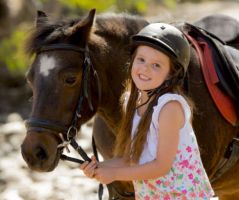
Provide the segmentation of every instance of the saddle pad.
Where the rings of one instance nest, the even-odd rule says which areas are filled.
[[[201,66],[202,71],[207,87],[212,98],[222,116],[231,124],[234,126],[238,125],[238,117],[236,111],[236,106],[232,98],[225,94],[218,86],[219,79],[215,70],[212,58],[212,53],[208,45],[205,41],[198,41],[194,38],[189,35],[188,33],[184,32],[184,33],[187,38],[192,44],[196,51],[199,57],[199,59]]]

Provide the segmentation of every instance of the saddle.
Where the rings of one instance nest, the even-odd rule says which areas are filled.
[[[227,45],[221,40],[216,36],[202,29],[191,24],[185,23],[181,28],[187,38],[196,50],[200,60],[202,72],[207,86],[210,94],[219,111],[226,120],[234,126],[239,126],[239,51],[236,49]]]

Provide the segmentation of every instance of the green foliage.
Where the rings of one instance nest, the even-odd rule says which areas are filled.
[[[175,8],[178,1],[176,0],[163,0],[163,4],[168,8]]]
[[[15,74],[23,73],[25,72],[29,62],[29,60],[25,52],[25,41],[27,33],[27,32],[22,25],[16,28],[16,29],[10,36],[0,42],[0,61],[4,63],[8,68],[11,73],[17,73]]]
[[[127,0],[116,0],[116,3],[115,1],[117,8],[117,10],[121,12],[124,11],[128,11],[134,13],[144,13],[146,11],[147,7],[148,4],[150,0],[129,0],[131,1]]]
[[[115,0],[60,0],[61,3],[70,8],[74,9],[76,8],[80,8],[84,10],[88,10],[94,8],[96,8],[98,12],[102,12],[112,6],[115,2]]]
[[[147,6],[147,2],[149,2],[149,0],[60,0],[61,3],[66,6],[72,9],[76,9],[87,10],[94,8],[96,8],[97,12],[103,12],[109,9],[113,9],[114,11],[118,11],[120,12],[125,11],[137,13],[141,13],[145,12]]]

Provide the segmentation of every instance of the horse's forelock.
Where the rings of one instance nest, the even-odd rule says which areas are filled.
[[[70,35],[68,31],[69,27],[73,26],[76,22],[80,20],[81,19],[76,19],[78,20],[73,20],[66,22],[63,21],[59,22],[48,22],[43,25],[40,27],[36,27],[31,34],[28,40],[27,49],[27,51],[29,54],[33,54],[37,52],[41,47],[45,45],[52,44],[62,39],[70,36]]]

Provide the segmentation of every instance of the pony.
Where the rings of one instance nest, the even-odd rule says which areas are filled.
[[[32,103],[32,108],[27,125],[27,133],[21,146],[21,153],[29,168],[37,171],[50,172],[56,168],[62,153],[61,145],[66,146],[69,138],[74,138],[80,127],[94,116],[93,135],[96,147],[105,160],[112,157],[115,139],[121,117],[121,107],[119,100],[123,90],[127,72],[127,63],[130,59],[130,37],[149,23],[140,17],[123,14],[103,14],[96,17],[94,8],[85,17],[67,21],[51,22],[44,12],[38,11],[36,26],[28,43],[28,50],[31,54],[35,54],[34,60],[27,73],[26,78],[33,92]],[[197,109],[194,115],[193,124],[200,148],[202,159],[209,177],[212,178],[215,174],[220,161],[224,156],[228,145],[238,133],[238,128],[231,126],[220,114],[211,98],[203,79],[199,61],[195,50],[192,46],[187,82],[187,93],[193,101]],[[220,199],[234,199],[239,196],[239,161],[211,184]],[[109,199],[134,199],[132,182],[117,182],[112,183],[109,188]]]

